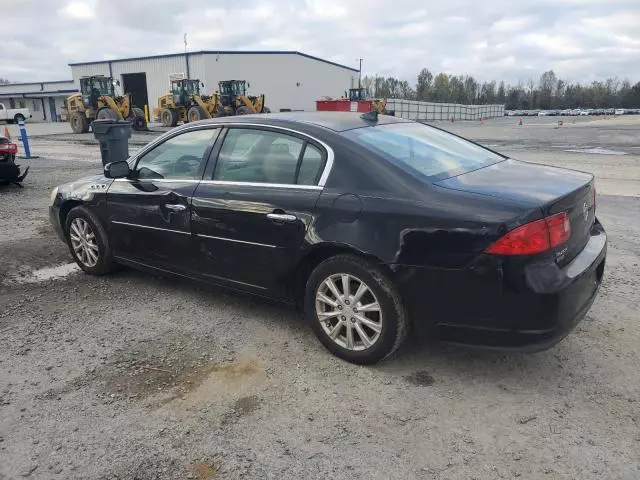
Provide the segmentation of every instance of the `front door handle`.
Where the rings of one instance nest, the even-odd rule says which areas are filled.
[[[269,213],[266,217],[274,221],[281,222],[291,223],[296,221],[297,217],[296,216],[291,214],[277,213]]]
[[[186,206],[182,204],[165,204],[165,207],[168,209],[175,211],[182,211],[186,210]]]

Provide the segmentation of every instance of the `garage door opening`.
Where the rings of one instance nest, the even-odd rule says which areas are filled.
[[[146,73],[131,73],[122,75],[123,83],[123,92],[131,94],[132,105],[142,108],[144,105],[148,105],[148,98],[146,77]]]

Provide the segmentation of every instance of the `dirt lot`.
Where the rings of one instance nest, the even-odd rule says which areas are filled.
[[[100,170],[98,151],[90,136],[48,135],[33,139],[32,150],[42,157],[33,161],[23,190],[11,187],[0,189],[0,479],[233,479],[237,478],[454,479],[538,478],[561,479],[640,479],[640,321],[640,177],[639,122],[626,119],[582,121],[554,129],[556,119],[530,119],[520,128],[514,118],[440,125],[517,158],[592,171],[598,178],[597,212],[611,239],[603,288],[587,317],[563,343],[539,354],[505,354],[434,344],[419,336],[386,363],[369,368],[350,365],[328,355],[292,309],[219,290],[127,270],[101,279],[85,276],[69,266],[70,254],[49,228],[47,212],[50,190],[56,185]],[[134,137],[136,146],[153,137],[151,133]]]

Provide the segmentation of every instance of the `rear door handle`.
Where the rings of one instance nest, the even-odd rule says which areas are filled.
[[[291,214],[277,213],[271,213],[267,214],[267,218],[268,218],[275,221],[282,222],[291,223],[296,221],[297,217],[296,216]]]
[[[182,204],[165,204],[165,207],[168,209],[175,211],[182,211],[186,210],[186,206]]]

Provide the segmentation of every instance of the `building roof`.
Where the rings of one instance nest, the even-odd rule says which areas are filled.
[[[52,81],[12,83],[8,84],[0,85],[0,97],[7,98],[5,97],[48,96],[52,96],[76,92],[77,90],[74,84],[73,80],[62,80],[58,81]]]
[[[355,72],[359,71],[354,68],[317,57],[296,51],[215,51],[201,50],[203,51],[157,55],[152,56],[132,57],[117,59],[86,62],[70,63],[69,66],[76,66],[114,63],[127,61],[159,59],[164,58],[178,57],[188,55],[188,56],[205,54],[224,55],[245,55],[249,54],[256,55],[268,55],[277,54],[282,55],[286,54],[291,55],[297,55],[325,63],[349,70]]]
[[[16,86],[29,85],[37,85],[44,84],[44,85],[64,83],[73,83],[73,82],[72,78],[71,80],[67,80],[47,81],[42,81],[20,82],[15,82],[17,83],[12,82],[7,84],[1,84],[0,87]]]

